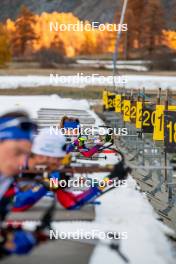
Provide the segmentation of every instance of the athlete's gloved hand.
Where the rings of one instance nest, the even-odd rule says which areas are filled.
[[[58,171],[52,171],[49,175],[49,180],[51,178],[60,180],[61,178],[61,173]]]
[[[131,172],[131,168],[127,166],[126,165],[124,161],[124,159],[121,160],[121,161],[114,166],[113,170],[108,177],[110,178],[108,179],[118,178],[120,180],[125,180],[130,172]]]
[[[105,141],[106,143],[109,142],[113,143],[112,135],[107,135],[109,134],[105,135]]]
[[[66,154],[68,155],[64,155],[66,156],[62,159],[61,164],[61,165],[65,166],[70,165],[70,164],[72,160],[72,155],[70,154]]]
[[[58,189],[58,186],[54,184],[52,184],[52,188],[50,182],[51,178],[53,181],[53,183],[56,179],[56,183],[60,181],[58,180],[61,180],[61,175],[59,171],[52,171],[49,175],[47,181],[48,179],[49,186],[50,184],[50,189],[53,191]]]
[[[80,148],[82,146],[84,146],[84,145],[87,140],[88,139],[84,137],[79,137],[78,139]]]
[[[33,233],[31,232],[26,231],[19,229],[21,230],[16,230],[12,232],[9,232],[7,236],[5,245],[4,246],[5,249],[8,254],[14,254],[21,255],[29,253],[32,249],[34,247],[37,245],[37,240]]]
[[[62,186],[66,186],[63,188],[67,187],[68,182],[71,177],[71,176],[70,174],[62,173],[64,172],[60,173],[59,171],[55,171],[51,172],[49,176],[49,181],[50,179],[57,180],[58,182],[58,187],[54,187],[54,183],[53,186],[51,189],[54,190],[52,191],[59,189],[57,188],[61,188],[63,187],[59,185],[59,181],[65,181],[65,184]]]

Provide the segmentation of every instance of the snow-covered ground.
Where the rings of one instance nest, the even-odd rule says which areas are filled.
[[[119,65],[117,66],[119,70],[130,70],[142,72],[146,72],[148,71],[148,67],[147,66],[139,65],[129,65],[123,64],[125,65]],[[114,67],[114,65],[112,64],[108,65],[105,65],[106,70],[107,69],[111,69],[111,71]]]
[[[173,232],[156,219],[157,217],[147,199],[145,195],[140,192],[134,179],[130,176],[126,185],[119,187],[99,198],[101,204],[96,206],[96,219],[92,222],[61,222],[53,225],[53,228],[61,232],[68,232],[73,233],[77,231],[81,233],[91,233],[92,230],[98,230],[98,233],[116,232],[120,234],[127,233],[127,239],[122,239],[120,242],[120,251],[129,259],[129,263],[134,264],[169,264],[174,263],[171,247],[166,238],[165,234],[171,233]],[[91,257],[90,264],[95,264],[99,263],[104,264],[110,263],[111,264],[117,264],[115,263],[123,264],[124,262],[116,253],[103,245],[99,244],[95,248],[92,256]],[[113,164],[117,162],[117,157],[113,154],[109,154],[106,163],[110,163]],[[105,164],[105,161],[100,160],[99,163]],[[98,174],[97,173],[92,176],[97,178]],[[101,178],[106,175],[101,174]]]
[[[34,87],[47,86],[60,87],[58,86],[67,87],[71,87],[84,88],[89,85],[90,86],[113,86],[113,80],[112,73],[110,76],[92,75],[88,76],[79,74],[75,75],[67,76],[60,76],[52,75],[55,77],[31,75],[27,76],[0,76],[0,89],[5,89],[9,88],[14,89],[21,87],[25,88],[26,87]],[[176,91],[176,77],[172,76],[165,76],[143,75],[124,75],[122,76],[116,76],[116,84],[123,86],[127,88],[137,88],[156,89],[160,88],[164,89],[168,88]]]
[[[172,251],[169,243],[166,238],[165,234],[171,232],[166,226],[159,222],[151,206],[145,196],[137,188],[136,183],[132,177],[130,176],[127,182],[127,185],[119,187],[99,198],[101,205],[97,205],[96,210],[96,219],[92,222],[61,222],[53,224],[53,228],[63,232],[75,232],[75,230],[82,232],[91,232],[96,229],[100,231],[109,232],[107,231],[118,232],[127,232],[127,239],[121,240],[121,250],[125,256],[129,259],[131,264],[170,264],[175,263],[172,256]],[[69,99],[62,99],[55,95],[51,96],[25,96],[21,97],[15,96],[4,96],[0,98],[0,113],[7,111],[9,108],[16,109],[22,108],[26,109],[34,116],[36,116],[36,112],[40,107],[63,108],[67,108],[80,109],[90,111],[87,101],[83,100],[81,101]],[[90,264],[107,264],[124,263],[122,259],[113,251],[99,244],[95,249],[91,257]],[[113,164],[117,162],[117,157],[112,154],[108,154],[108,158],[106,161],[100,160],[99,163],[109,163]],[[101,123],[97,117],[97,125]]]
[[[50,108],[69,109],[73,109],[90,111],[89,106],[87,100],[81,100],[67,99],[61,98],[57,95],[53,94],[54,95],[46,96],[0,96],[0,114],[2,114],[7,111],[16,110],[24,110],[28,112],[32,118],[36,118],[37,116],[37,111],[41,108]]]
[[[151,63],[151,61],[132,60],[128,60],[122,61],[124,60],[118,60],[116,63],[118,67],[118,69],[125,69],[137,71],[148,71],[149,67]],[[77,60],[77,63],[84,66],[88,66],[92,67],[97,68],[103,67],[107,69],[113,69],[114,66],[112,60],[89,60],[79,59],[81,60]]]
[[[64,232],[74,232],[77,230],[81,233],[91,233],[92,230],[97,230],[100,232],[116,232],[120,234],[127,232],[127,239],[121,240],[120,243],[121,247],[120,248],[124,255],[129,259],[131,264],[165,264],[174,263],[170,246],[164,234],[166,232],[167,228],[157,221],[154,213],[150,205],[145,197],[135,189],[136,185],[135,181],[131,177],[128,181],[128,186],[113,190],[100,198],[101,204],[96,206],[96,220],[92,222],[61,222],[53,225],[56,230]],[[95,264],[99,263],[106,264],[124,263],[122,259],[113,251],[102,245],[98,245],[95,249],[91,258],[90,264]]]
[[[117,63],[117,65],[140,65],[149,64],[152,62],[149,60],[144,60],[146,61],[142,60],[118,60]],[[86,65],[91,63],[92,64],[105,64],[110,65],[112,64],[112,60],[93,60],[79,59],[78,58],[77,63],[85,65],[84,64]]]

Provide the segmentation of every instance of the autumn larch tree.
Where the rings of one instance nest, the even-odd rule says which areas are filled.
[[[60,35],[55,35],[53,42],[51,42],[50,48],[56,50],[58,53],[59,54],[64,57],[66,54],[66,52],[65,47],[63,42],[59,36]]]
[[[149,0],[145,6],[143,13],[142,20],[142,25],[143,29],[141,37],[141,43],[144,49],[148,50],[148,56],[152,56],[156,50],[157,49],[162,46],[162,42],[163,36],[162,30],[164,30],[166,26],[165,23],[164,14],[164,10],[162,6],[162,4],[160,0]]]
[[[80,54],[88,55],[95,54],[96,52],[96,39],[95,35],[93,31],[84,31],[84,41],[81,47]]]
[[[5,66],[7,62],[9,62],[11,59],[11,51],[8,35],[6,31],[4,26],[1,23],[0,26],[0,66]]]
[[[140,49],[141,45],[141,36],[143,28],[142,18],[143,16],[143,12],[146,2],[145,0],[129,0],[128,3],[127,9],[125,17],[125,23],[127,23],[128,27],[128,31],[123,34],[122,42],[123,41],[124,42],[126,58],[128,59],[130,57],[130,53],[134,47],[135,48]]]
[[[35,17],[31,11],[25,6],[22,6],[20,10],[19,16],[15,22],[15,26],[16,30],[12,39],[13,47],[15,55],[17,55],[24,56],[27,48],[29,44],[33,43],[31,42],[37,39],[34,29],[35,21],[36,23]]]

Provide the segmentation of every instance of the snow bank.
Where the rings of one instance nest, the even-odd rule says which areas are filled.
[[[64,109],[68,109],[75,110],[73,109],[82,110],[86,110],[91,113],[93,114],[89,109],[89,105],[87,101],[88,100],[77,100],[60,98],[58,95],[54,95],[46,96],[0,96],[0,114],[2,114],[8,111],[15,110],[23,110],[27,111],[30,115],[31,117],[36,118],[37,116],[37,111],[41,108],[49,108]]]
[[[39,76],[35,75],[27,76],[0,76],[0,89],[5,89],[9,88],[14,89],[21,87],[25,88],[26,87],[34,87],[32,88],[43,86],[51,86],[60,87],[58,86],[84,88],[89,85],[90,86],[113,86],[113,80],[112,76],[88,76],[84,75],[80,77],[78,75],[68,76],[62,76],[62,78],[58,78],[57,81],[50,81],[50,76]],[[117,77],[116,81],[118,85],[124,85],[125,82],[125,88],[141,88],[145,87],[147,89],[155,89],[160,88],[164,89],[169,88],[175,91],[176,87],[176,77],[172,76],[165,76],[143,75],[124,75]],[[143,67],[139,65],[138,68]]]
[[[172,256],[172,250],[164,234],[167,229],[164,225],[157,220],[154,212],[146,197],[137,190],[135,181],[130,176],[127,186],[117,188],[98,199],[102,203],[96,207],[96,217],[95,221],[91,222],[82,221],[66,222],[53,223],[53,230],[56,230],[60,233],[67,233],[92,234],[92,231],[97,232],[113,232],[122,233],[126,232],[128,237],[120,241],[120,251],[129,259],[129,263],[134,264],[170,264],[174,263]],[[115,252],[103,245],[98,244],[95,248],[90,260],[90,264],[95,264],[99,263],[104,264],[110,263],[111,264],[124,264],[124,262]]]
[[[126,70],[139,71],[146,72],[148,71],[148,67],[146,66],[138,65],[134,65],[122,64],[124,65],[119,65],[116,67],[120,70]],[[112,69],[110,70],[114,69],[114,65],[113,64],[111,65],[105,65],[106,70],[107,69]]]
[[[115,63],[117,63],[117,65],[144,65],[149,64],[152,62],[149,60],[119,60]],[[85,65],[90,64],[103,64],[112,65],[112,60],[92,60],[80,59],[76,61],[78,62],[76,63]]]
[[[101,198],[101,205],[96,210],[97,216],[96,223],[103,224],[106,231],[112,230],[110,231],[127,232],[129,239],[121,241],[121,250],[128,258],[132,264],[158,264],[173,263],[172,255],[170,246],[164,235],[165,227],[159,222],[158,222],[151,206],[144,196],[136,190],[136,182],[131,178],[129,178],[127,187],[122,187],[111,192]],[[91,264],[102,263],[109,263],[113,264],[118,263],[123,263],[123,261],[115,256],[115,253],[108,249],[104,250],[104,247],[99,245],[95,250],[91,260]]]
[[[132,60],[131,60],[118,60],[116,63],[118,69],[124,69],[136,71],[148,71],[151,63],[151,61]],[[113,64],[112,60],[77,60],[78,65],[79,64],[87,67],[87,66],[95,68],[98,68],[103,67],[107,69],[112,69],[114,68],[114,64]]]
[[[105,233],[110,231],[120,233],[127,232],[128,239],[124,240],[121,240],[121,250],[130,261],[131,264],[169,264],[174,263],[172,255],[172,251],[170,245],[167,240],[165,234],[172,232],[172,231],[156,219],[157,217],[152,207],[144,194],[140,192],[135,180],[130,176],[127,182],[127,185],[119,187],[99,198],[101,205],[96,206],[96,220],[90,223],[83,222],[61,223],[55,225],[57,230],[74,232],[74,230],[80,230],[83,232],[91,232],[91,230],[98,230]],[[99,263],[104,264],[108,263],[113,264],[119,263],[120,264],[124,263],[122,259],[113,251],[102,245],[98,245],[95,249],[90,261],[90,264],[95,264]],[[109,154],[106,161],[100,160],[99,164],[115,164],[119,157],[112,154]],[[105,175],[96,173],[91,176],[102,179]]]
[[[176,77],[170,76],[156,76],[150,75],[126,75],[127,81],[126,88],[145,88],[151,90],[160,88],[165,89],[169,88],[173,90],[176,90]]]

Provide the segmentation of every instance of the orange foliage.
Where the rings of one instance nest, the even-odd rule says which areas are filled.
[[[30,43],[30,47],[34,52],[39,50],[42,48],[47,48],[51,47],[56,39],[63,43],[66,55],[69,57],[73,57],[80,54],[101,54],[114,51],[115,40],[117,32],[103,31],[99,31],[97,28],[89,32],[84,30],[82,31],[50,31],[50,22],[57,23],[60,25],[63,24],[71,24],[82,23],[79,19],[71,13],[56,13],[58,12],[48,13],[45,12],[40,15],[34,15],[36,22],[34,25],[34,29],[37,38]],[[176,32],[172,31],[163,31],[164,38],[164,42],[168,47],[172,49],[176,49]],[[6,22],[6,27],[11,36],[15,31],[15,22],[9,19]],[[138,42],[134,43],[135,47],[138,47]],[[83,23],[89,23],[87,20]],[[121,51],[123,48],[121,45]]]
[[[101,53],[112,52],[114,48],[114,42],[113,40],[114,32],[102,31],[95,29],[89,32],[84,30],[82,31],[50,31],[50,22],[53,22],[53,24],[58,23],[59,25],[64,24],[72,24],[81,23],[81,21],[71,13],[56,13],[58,12],[48,13],[45,12],[40,15],[35,15],[36,22],[34,28],[37,38],[37,40],[32,41],[31,46],[32,44],[33,51],[37,51],[44,47],[49,48],[56,38],[56,34],[58,39],[63,42],[67,57],[72,57],[78,54],[86,53],[87,52],[92,54]],[[9,19],[6,22],[6,28],[12,35],[15,31],[15,22]],[[87,20],[83,23],[89,23]]]
[[[171,49],[176,49],[176,31],[165,31],[164,29],[163,33],[164,37],[164,44],[170,48]]]

